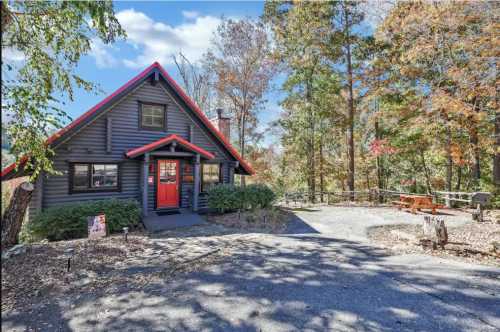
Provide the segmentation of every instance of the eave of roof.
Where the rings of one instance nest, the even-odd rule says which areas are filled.
[[[137,148],[130,150],[125,155],[130,158],[134,158],[138,156],[146,153],[166,145],[174,141],[184,148],[201,155],[208,159],[212,159],[216,157],[211,153],[196,145],[191,143],[176,135],[172,134],[153,142]]]
[[[71,123],[54,134],[47,139],[45,144],[50,145],[101,109],[109,103],[114,98],[138,81],[149,75],[155,68],[159,71],[165,79],[191,110],[193,110],[200,119],[206,126],[238,162],[241,166],[248,174],[253,175],[255,172],[251,166],[247,163],[220,132],[209,120],[201,110],[194,102],[173,79],[158,62],[155,62],[103,100],[73,121]],[[1,175],[2,180],[16,169],[16,163],[13,163],[2,170]],[[24,165],[28,159],[25,155],[20,160],[20,166]]]

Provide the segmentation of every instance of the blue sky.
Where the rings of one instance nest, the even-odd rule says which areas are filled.
[[[93,40],[91,52],[81,59],[76,73],[88,81],[98,83],[101,91],[97,94],[76,90],[74,102],[66,102],[66,111],[72,118],[76,118],[129,80],[155,61],[160,62],[173,78],[180,82],[178,73],[172,62],[171,56],[181,51],[193,62],[200,60],[210,44],[210,40],[222,17],[238,19],[244,17],[257,18],[263,13],[264,1],[240,1],[236,2],[222,1],[175,2],[161,1],[116,1],[115,10],[118,19],[128,35],[128,39],[119,41],[111,45],[106,45],[97,39]],[[273,88],[266,97],[267,105],[259,114],[259,130],[265,133],[263,145],[272,145],[278,142],[278,137],[272,135],[268,129],[268,124],[279,117],[281,109],[278,104],[285,96],[279,89],[284,79],[284,75],[279,75],[272,83]],[[2,57],[15,61],[22,61],[22,54],[2,51]],[[376,13],[378,6],[376,0],[366,4],[367,13]],[[368,30],[371,30],[374,24],[372,20],[368,20]]]
[[[181,51],[192,61],[200,59],[207,48],[213,32],[219,23],[222,16],[234,18],[250,17],[257,18],[263,13],[264,2],[144,2],[115,2],[115,11],[120,22],[127,32],[128,36],[127,41],[119,41],[110,46],[105,45],[98,41],[94,42],[92,52],[83,58],[78,68],[78,73],[85,79],[99,83],[100,87],[104,92],[97,95],[83,91],[77,91],[74,102],[67,104],[66,110],[71,117],[75,118],[90,108],[153,62],[158,60],[175,79],[179,78],[178,73],[171,60],[170,56]],[[268,123],[278,117],[280,108],[277,104],[281,97],[278,91],[273,91],[267,96],[268,104],[266,108],[259,117],[261,130],[265,130]],[[276,138],[266,134],[265,146],[275,142]],[[280,81],[273,84],[279,87]]]

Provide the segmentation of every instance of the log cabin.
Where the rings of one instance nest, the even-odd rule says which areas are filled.
[[[229,143],[229,120],[218,109],[216,118],[210,120],[171,77],[159,63],[155,62],[99,103],[48,139],[47,143],[55,153],[53,160],[55,170],[59,171],[59,175],[43,174],[37,179],[28,211],[30,219],[40,211],[58,205],[110,198],[125,199],[135,199],[141,203],[143,217],[160,212],[184,209],[197,213],[207,211],[207,190],[212,186],[222,183],[233,184],[235,175],[252,175],[254,170]],[[27,175],[28,171],[23,168],[27,158],[23,158],[18,168],[14,163],[1,172],[2,181]]]

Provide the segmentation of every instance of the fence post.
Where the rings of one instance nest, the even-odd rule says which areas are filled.
[[[445,196],[445,204],[447,208],[451,208],[451,193],[447,193]]]

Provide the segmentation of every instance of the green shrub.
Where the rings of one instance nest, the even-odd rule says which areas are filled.
[[[269,188],[265,185],[259,184],[252,184],[244,187],[245,194],[244,196],[249,208],[253,210],[257,208],[266,208],[271,207],[275,200],[276,196],[274,192]]]
[[[212,187],[208,192],[208,204],[209,208],[218,210],[223,213],[226,211],[238,209],[241,205],[241,199],[238,187],[231,185],[223,184]]]
[[[32,240],[40,240],[45,238],[52,241],[79,238],[86,237],[88,232],[87,227],[87,217],[96,215],[103,212],[106,216],[107,233],[111,233],[120,232],[123,227],[133,227],[139,225],[141,212],[137,200],[130,200],[109,199],[105,200],[84,202],[79,204],[63,205],[50,208],[39,214],[29,223],[26,226],[26,237]]]
[[[256,184],[249,185],[245,187],[223,184],[211,188],[208,192],[208,204],[209,208],[218,210],[218,211],[223,213],[229,211],[240,210],[244,210],[270,207],[274,203],[276,196],[274,192],[268,187],[264,185]]]

